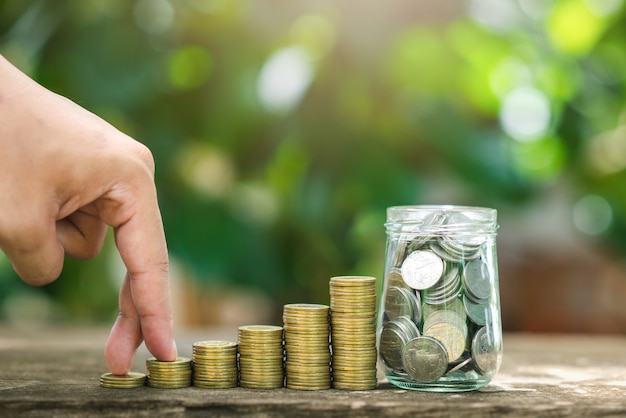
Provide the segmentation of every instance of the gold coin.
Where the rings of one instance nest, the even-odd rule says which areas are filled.
[[[237,343],[231,341],[213,340],[209,340],[205,341],[201,341],[193,343],[193,348],[197,348],[213,350],[236,349]]]
[[[134,372],[130,372],[125,375],[114,375],[110,373],[106,373],[101,375],[100,380],[100,386],[107,388],[133,388],[145,386],[146,374]]]
[[[236,376],[228,376],[212,378],[194,378],[193,381],[195,383],[201,382],[206,383],[224,383],[235,382],[236,384],[238,376],[234,375]]]
[[[376,389],[377,385],[376,381],[360,383],[360,382],[353,383],[351,382],[333,381],[332,386],[335,389],[355,391],[370,390]]]
[[[191,360],[190,358],[184,357],[179,357],[174,361],[160,361],[153,357],[147,359],[146,362],[152,365],[168,365],[172,366],[189,364]]]
[[[286,374],[286,378],[294,382],[316,382],[314,383],[321,382],[330,381],[330,376],[331,376],[329,371],[315,371],[311,373],[301,372],[302,373],[293,372]]]
[[[261,382],[240,382],[240,386],[243,388],[250,389],[256,389],[267,390],[281,388],[283,387],[283,383],[282,381],[280,382],[271,382],[267,383]]]
[[[304,384],[300,385],[294,384],[287,384],[286,386],[288,389],[297,390],[307,391],[326,390],[330,389],[330,384],[329,382],[328,386],[324,385],[308,385]]]
[[[277,334],[282,333],[282,326],[266,325],[247,325],[245,326],[240,326],[238,329],[240,333],[268,334]]]
[[[176,389],[185,388],[191,386],[190,382],[184,384],[178,383],[169,384],[167,383],[151,383],[149,382],[148,386],[159,389]]]
[[[298,312],[303,311],[328,311],[328,305],[321,304],[301,303],[292,303],[284,305],[284,311],[296,311]]]
[[[217,364],[203,363],[197,363],[194,367],[194,373],[205,370],[222,371],[226,371],[236,369],[237,365],[236,360],[227,364],[215,363]]]
[[[358,276],[335,276],[330,279],[331,285],[360,285],[364,283],[371,284],[375,283],[376,279],[375,277],[367,276]]]
[[[236,380],[233,382],[194,382],[193,386],[196,387],[204,389],[226,389],[233,388],[237,387],[237,382]]]

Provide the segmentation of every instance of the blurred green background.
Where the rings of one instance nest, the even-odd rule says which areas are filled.
[[[495,207],[500,215],[499,255],[504,327],[508,330],[619,332],[626,330],[624,254],[626,247],[626,120],[623,116],[626,80],[626,17],[622,0],[393,0],[290,1],[286,0],[68,0],[46,1],[0,0],[0,53],[46,87],[68,97],[150,147],[156,162],[156,180],[171,257],[173,297],[179,323],[191,326],[276,320],[284,302],[328,302],[328,278],[349,273],[381,277],[384,259],[386,206],[445,203]],[[61,279],[43,288],[28,287],[16,277],[7,258],[0,258],[0,316],[6,321],[111,321],[116,313],[117,293],[124,270],[109,238],[101,255],[90,261],[67,260]]]

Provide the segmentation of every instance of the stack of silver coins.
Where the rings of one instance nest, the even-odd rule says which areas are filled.
[[[238,382],[237,353],[237,343],[229,341],[201,341],[193,344],[193,352],[192,356],[193,364],[193,385],[201,388],[220,389],[236,387]]]
[[[145,386],[146,375],[142,373],[133,372],[129,372],[125,375],[114,375],[110,373],[106,373],[101,375],[100,380],[100,387],[119,389],[125,389],[141,387]]]
[[[192,371],[191,358],[179,357],[174,361],[168,362],[160,361],[153,357],[146,360],[147,374],[147,383],[150,387],[166,389],[183,388],[191,385]]]
[[[376,347],[376,279],[372,277],[352,276],[331,277],[330,286],[332,368],[333,388],[348,390],[366,390],[373,389],[377,386],[376,369],[377,352]]]
[[[467,372],[471,376],[489,376],[495,374],[498,360],[493,336],[489,335],[486,330],[493,288],[493,282],[484,246],[485,239],[478,234],[456,234],[454,228],[446,229],[446,225],[469,225],[472,221],[457,213],[436,212],[424,222],[423,228],[433,234],[423,234],[401,241],[392,257],[392,264],[385,278],[379,349],[381,360],[390,371],[390,379],[406,377],[420,383],[432,383],[442,379],[464,379]]]
[[[271,389],[283,387],[284,381],[284,374],[283,361],[284,357],[283,340],[283,327],[267,325],[250,325],[239,327],[238,339],[240,378],[240,387],[255,389]]]
[[[291,389],[304,390],[318,390],[329,389],[331,384],[330,371],[329,310],[329,305],[311,304],[289,304],[284,306],[283,315],[285,350],[285,361],[286,387]]]

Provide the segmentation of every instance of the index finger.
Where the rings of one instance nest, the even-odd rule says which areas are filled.
[[[169,265],[166,242],[160,213],[157,202],[154,186],[144,191],[148,196],[137,202],[137,209],[127,221],[115,228],[115,237],[117,246],[128,272],[132,297],[139,319],[143,338],[149,351],[158,359],[164,361],[174,361],[177,356],[173,333],[173,319],[171,310],[169,286]]]

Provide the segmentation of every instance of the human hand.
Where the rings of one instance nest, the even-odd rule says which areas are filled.
[[[154,162],[149,150],[96,116],[67,99],[50,92],[27,77],[0,55],[0,247],[10,259],[17,274],[27,283],[38,286],[53,282],[60,275],[65,255],[81,259],[92,258],[101,250],[108,225],[113,228],[116,244],[127,271],[119,296],[119,314],[109,336],[105,350],[105,357],[109,370],[115,374],[127,374],[135,351],[144,339],[149,352],[162,361],[173,361],[177,356],[173,335],[173,324],[169,296],[167,249],[154,181]]]

